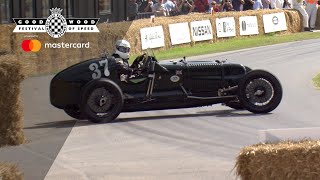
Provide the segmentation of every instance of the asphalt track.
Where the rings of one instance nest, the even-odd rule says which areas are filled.
[[[25,131],[29,142],[23,146],[4,148],[0,150],[0,161],[6,161],[17,163],[24,173],[27,180],[48,179],[177,179],[235,179],[233,168],[235,163],[235,159],[241,147],[258,142],[258,130],[283,128],[320,127],[319,111],[320,91],[315,90],[310,79],[320,70],[320,39],[304,41],[289,43],[218,54],[208,55],[189,58],[193,60],[212,59],[227,59],[232,62],[242,63],[256,69],[265,69],[276,75],[282,83],[284,94],[283,99],[279,107],[271,113],[266,115],[256,115],[246,111],[238,111],[219,105],[197,108],[129,113],[120,114],[117,123],[95,125],[86,121],[76,121],[66,115],[61,111],[54,108],[49,104],[49,93],[48,86],[52,76],[29,78],[23,82],[23,99],[25,111]]]

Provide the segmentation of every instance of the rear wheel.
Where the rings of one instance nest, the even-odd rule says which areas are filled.
[[[279,81],[275,76],[268,72],[261,70],[253,70],[246,75],[239,83],[239,92],[238,97],[244,108],[254,113],[266,113],[270,112],[276,108],[280,104],[282,97],[282,89],[281,85]]]
[[[98,80],[89,84],[85,89],[83,95],[83,108],[89,120],[95,123],[103,123],[112,122],[120,113],[122,109],[123,105],[123,95],[121,90],[117,84],[107,79],[102,80]]]

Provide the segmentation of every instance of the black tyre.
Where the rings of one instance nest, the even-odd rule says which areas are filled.
[[[240,102],[231,101],[226,103],[225,104],[225,105],[236,110],[245,110],[245,109],[242,103]]]
[[[71,117],[75,119],[81,120],[85,119],[84,115],[81,113],[80,108],[76,105],[69,105],[64,108],[65,113],[69,115]]]
[[[244,78],[240,81],[239,85],[238,98],[243,105],[244,108],[251,112],[256,113],[267,113],[272,111],[280,104],[282,97],[282,89],[281,85],[279,81],[275,76],[268,72],[261,70],[253,70],[244,76]]]
[[[82,107],[89,121],[96,123],[105,123],[112,122],[120,113],[122,109],[124,100],[122,92],[118,85],[112,81],[107,79],[101,79],[89,83],[84,89],[83,93],[82,102]]]

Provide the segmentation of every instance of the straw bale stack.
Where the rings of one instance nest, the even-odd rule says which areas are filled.
[[[236,167],[236,174],[241,177],[242,180],[271,180],[269,179],[278,180],[288,180],[297,179],[310,180],[319,179],[320,175],[320,141],[313,141],[305,140],[298,142],[290,142],[288,141],[275,144],[259,144],[251,146],[244,147],[241,152],[237,158]]]
[[[24,78],[24,74],[22,66],[17,60],[15,56],[9,55],[0,56],[0,110],[1,108],[0,115],[0,147],[6,145],[18,145],[24,143],[25,140],[23,130],[23,124],[22,120],[23,116],[23,111],[21,103],[21,89],[20,84]]]
[[[13,52],[13,48],[12,44],[14,39],[12,38],[12,34],[14,27],[14,26],[6,24],[2,24],[4,25],[0,25],[0,55],[12,53]]]
[[[19,171],[16,165],[12,165],[7,163],[0,163],[0,179],[3,180],[21,180],[23,179],[23,175],[21,171]]]
[[[138,54],[142,53],[140,32],[140,29],[145,27],[162,26],[164,31],[165,46],[162,48],[158,48],[158,50],[167,50],[173,47],[181,47],[192,46],[196,44],[209,43],[214,43],[224,41],[230,38],[217,38],[215,23],[216,18],[229,17],[235,17],[236,29],[236,36],[240,36],[239,27],[239,16],[257,16],[259,28],[259,34],[262,35],[264,34],[263,20],[262,19],[263,14],[267,14],[279,12],[285,12],[286,19],[287,21],[288,31],[277,33],[292,33],[302,31],[302,25],[301,16],[299,12],[295,10],[256,10],[254,11],[232,12],[227,12],[215,13],[214,15],[197,13],[193,13],[185,15],[170,17],[159,17],[155,18],[155,22],[151,24],[150,19],[142,19],[131,22],[101,23],[97,26],[101,33],[67,33],[62,37],[58,39],[51,38],[47,33],[38,33],[34,34],[26,33],[12,33],[15,26],[14,24],[8,25],[1,25],[0,28],[4,33],[0,33],[0,41],[6,43],[0,43],[0,51],[3,51],[17,55],[18,59],[28,68],[26,72],[29,75],[36,75],[57,72],[73,64],[98,56],[106,50],[107,52],[112,53],[115,41],[119,39],[127,39],[131,44],[131,54]],[[214,35],[213,40],[208,41],[185,43],[187,44],[172,46],[171,43],[169,29],[169,24],[185,22],[199,21],[200,20],[210,20],[212,25],[212,30]],[[44,43],[62,43],[85,43],[90,42],[90,49],[61,49],[49,49],[44,48]],[[33,35],[37,35],[34,39],[38,39],[42,44],[42,49],[36,53],[29,52],[29,53],[23,51],[21,47],[22,41],[28,38],[33,39]],[[249,38],[252,36],[246,36]]]
[[[213,33],[215,36],[216,32],[215,22],[216,18],[231,17],[235,17],[236,27],[236,36],[240,36],[239,25],[239,17],[244,16],[257,16],[259,28],[259,34],[264,34],[263,18],[263,14],[268,14],[280,12],[284,12],[287,20],[288,32],[291,33],[298,32],[302,30],[302,24],[299,12],[295,10],[284,10],[257,10],[253,11],[233,12],[229,12],[215,13],[214,15],[197,13],[193,13],[186,15],[170,17],[156,17],[154,23],[150,23],[150,19],[143,19],[134,21],[128,29],[126,33],[118,34],[115,37],[114,34],[110,33],[110,36],[106,36],[108,40],[112,40],[119,39],[120,37],[124,37],[129,40],[132,46],[132,53],[141,53],[142,51],[141,46],[140,29],[144,27],[151,27],[158,26],[162,25],[164,30],[165,42],[165,47],[158,49],[163,50],[170,49],[171,47],[169,28],[169,24],[179,23],[184,22],[189,22],[203,20],[210,20],[212,25]],[[122,27],[122,23],[111,25],[111,27],[104,25],[106,27],[104,31],[119,32]],[[208,42],[213,43],[225,40],[227,38],[218,38],[214,36],[213,40]],[[112,46],[106,46],[106,47],[110,51]],[[188,44],[191,45],[196,44],[193,42]],[[104,45],[101,43],[100,47]],[[114,38],[110,38],[111,35]],[[111,41],[110,44],[114,43]],[[202,42],[196,42],[199,43],[204,43]],[[101,26],[98,28],[101,29]],[[181,46],[185,46],[185,44]]]

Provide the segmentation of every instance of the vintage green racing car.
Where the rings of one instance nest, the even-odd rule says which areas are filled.
[[[268,113],[274,110],[279,104],[282,98],[282,88],[280,82],[275,76],[268,72],[263,70],[253,70],[248,67],[241,64],[236,64],[223,61],[186,61],[184,57],[181,61],[164,61],[158,62],[152,51],[149,51],[135,59],[131,66],[135,72],[129,77],[125,78],[117,69],[117,64],[115,58],[107,54],[101,57],[88,60],[74,65],[58,73],[52,80],[50,86],[50,96],[51,104],[56,107],[64,110],[70,116],[77,119],[87,119],[96,123],[101,123],[110,122],[116,119],[121,112],[127,112],[157,110],[194,107],[211,105],[221,103],[236,109],[245,109],[254,113]]]

